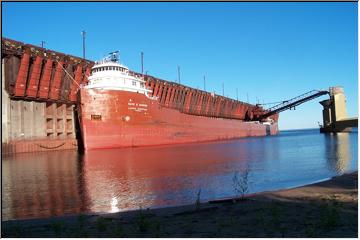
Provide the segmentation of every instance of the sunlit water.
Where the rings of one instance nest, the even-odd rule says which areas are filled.
[[[353,133],[320,134],[317,128],[312,130],[284,131],[277,136],[267,137],[247,138],[229,141],[173,146],[101,150],[91,151],[81,155],[74,151],[57,151],[45,153],[32,153],[3,156],[2,165],[2,216],[4,220],[67,215],[95,212],[114,212],[132,209],[162,207],[172,205],[193,204],[196,200],[199,189],[201,201],[232,196],[236,194],[234,187],[234,176],[237,171],[239,176],[245,171],[249,172],[248,179],[249,193],[304,185],[358,169],[358,147],[357,128]]]

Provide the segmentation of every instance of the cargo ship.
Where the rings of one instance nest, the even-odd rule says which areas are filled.
[[[266,112],[262,107],[228,98],[211,93],[172,82],[158,79],[147,75],[139,74],[131,71],[119,61],[118,52],[113,52],[100,61],[95,63],[91,70],[87,85],[81,86],[78,92],[78,115],[83,143],[85,150],[93,149],[131,147],[188,143],[222,140],[256,136],[274,135],[278,133],[278,113],[261,120],[261,116]]]

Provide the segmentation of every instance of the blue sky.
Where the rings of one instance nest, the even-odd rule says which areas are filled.
[[[343,86],[347,97],[347,108],[349,116],[357,116],[358,112],[358,49],[357,2],[337,3],[332,2],[318,3],[291,2],[253,3],[242,2],[232,3],[129,3],[113,2],[99,3],[18,3],[2,3],[2,23],[3,37],[37,45],[44,40],[46,48],[82,57],[82,30],[86,31],[87,59],[97,60],[109,52],[120,50],[122,62],[132,70],[141,71],[140,52],[144,51],[144,67],[150,75],[173,81],[177,81],[177,65],[181,66],[181,82],[189,86],[203,88],[203,75],[206,75],[206,89],[221,94],[223,82],[225,87],[225,95],[236,99],[236,87],[240,100],[247,101],[248,95],[250,103],[276,102],[288,99],[314,89],[326,89],[330,86]],[[317,128],[317,122],[322,122],[322,107],[318,102],[326,98],[325,96],[299,106],[293,111],[286,111],[280,114],[279,129]]]

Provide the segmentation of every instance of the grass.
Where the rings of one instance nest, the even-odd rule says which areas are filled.
[[[141,209],[140,212],[135,221],[136,226],[138,231],[142,232],[143,233],[148,231],[150,227],[150,223],[148,219],[144,213],[143,213]]]
[[[201,189],[199,189],[196,200],[195,205],[196,212],[197,211],[201,210],[200,209],[200,199]]]
[[[84,227],[85,222],[86,220],[86,216],[84,214],[80,214],[77,218],[77,222],[79,227],[81,228]]]
[[[51,223],[51,228],[57,237],[61,236],[62,233],[64,229],[64,222],[62,221],[55,221]]]
[[[77,223],[74,230],[72,231],[75,231],[71,234],[74,234],[75,237],[86,237],[88,236],[87,232],[84,227],[85,227],[86,217],[84,214],[80,214],[77,218]]]
[[[316,237],[316,225],[314,224],[308,224],[305,230],[305,233],[306,237],[312,237],[310,238]]]
[[[246,167],[244,171],[241,172],[237,171],[235,172],[232,180],[233,182],[233,187],[236,194],[242,199],[244,199],[244,195],[249,192],[249,180],[248,180],[250,172],[250,168],[248,167]]]
[[[321,213],[320,223],[319,225],[326,230],[333,230],[338,225],[340,218],[338,205],[334,204],[329,204],[322,208]]]
[[[279,226],[280,222],[280,207],[278,205],[274,204],[273,203],[270,207],[271,219],[272,217],[271,221],[272,223],[275,228],[278,226]]]
[[[96,228],[99,232],[103,232],[107,230],[107,221],[102,217],[98,217],[96,220],[95,226],[96,224]]]
[[[21,228],[19,224],[15,224],[17,225],[13,226],[11,230],[5,234],[2,233],[1,237],[13,237],[17,238],[23,236],[23,232],[24,233],[22,228]]]
[[[112,226],[112,232],[115,238],[116,237],[123,237],[125,236],[124,231],[124,229],[122,225],[118,224],[114,225],[116,226]]]

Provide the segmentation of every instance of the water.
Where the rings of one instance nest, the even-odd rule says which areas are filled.
[[[249,193],[286,188],[308,184],[358,169],[358,132],[333,134],[320,134],[317,130],[282,131],[278,136],[250,138],[219,142],[161,147],[134,148],[91,151],[82,156],[75,151],[57,151],[45,153],[29,153],[2,157],[2,214],[3,220],[45,217],[50,216],[72,215],[77,213],[104,212],[116,212],[132,209],[160,207],[195,203],[198,192],[201,188],[201,201],[217,198],[235,196],[233,178],[236,171],[240,173],[248,169],[249,175]]]

